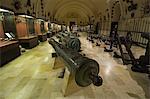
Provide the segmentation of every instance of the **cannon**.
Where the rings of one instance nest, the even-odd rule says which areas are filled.
[[[79,50],[80,52],[81,44],[81,43],[79,39],[71,34],[72,33],[59,33],[57,36],[57,38],[60,40],[58,41],[62,43],[60,44],[62,44],[68,48],[70,48],[78,52]]]
[[[149,71],[150,65],[150,33],[146,32],[144,32],[144,34],[143,32],[141,36],[149,41],[147,42],[149,43],[147,43],[145,55],[140,56],[139,60],[138,58],[138,63],[134,65],[131,67],[132,71],[144,73],[146,73],[150,74],[150,69]]]
[[[72,74],[74,77],[74,79],[77,85],[81,87],[85,87],[88,86],[93,83],[95,86],[99,86],[102,85],[102,81],[103,81],[101,77],[97,74],[99,74],[99,65],[95,60],[87,58],[78,53],[80,52],[75,51],[72,49],[68,48],[57,42],[52,38],[49,40],[49,44],[51,44],[55,50],[57,55],[63,59],[71,75]]]

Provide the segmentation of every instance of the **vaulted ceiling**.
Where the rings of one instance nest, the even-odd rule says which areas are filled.
[[[0,0],[0,7],[12,9],[15,13],[23,13],[32,15],[38,18],[43,18],[60,23],[66,22],[66,20],[76,20],[81,23],[85,23],[89,22],[90,18],[94,18],[96,20],[102,19],[106,19],[106,20],[114,17],[115,16],[114,20],[118,20],[120,17],[124,17],[129,13],[126,11],[131,4],[131,1],[132,1],[135,5],[137,1],[139,5],[148,0],[4,0]],[[133,10],[129,12],[131,13],[135,12],[133,8]]]
[[[36,16],[37,17],[46,17],[44,16],[51,18],[55,18],[56,20],[60,20],[64,18],[70,18],[68,17],[75,18],[76,18],[87,21],[89,17],[94,16],[95,16],[103,11],[106,7],[106,0],[0,0],[0,5],[1,7],[13,9],[16,13],[28,13],[33,14],[33,12]]]

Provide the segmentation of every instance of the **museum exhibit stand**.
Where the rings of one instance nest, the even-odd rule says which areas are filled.
[[[47,28],[48,26],[47,38],[51,38],[53,36],[51,27],[51,23],[50,22],[46,22]]]
[[[38,36],[38,38],[40,41],[41,42],[47,41],[47,33],[45,29],[45,21],[41,19],[36,19],[35,22],[35,30]]]
[[[19,46],[19,42],[15,39],[17,38],[16,33],[15,20],[14,13],[10,11],[2,9],[0,9],[0,67],[1,67],[5,64],[6,64],[17,57],[21,55],[20,49]]]
[[[24,48],[29,49],[36,47],[39,43],[38,42],[38,37],[35,32],[34,23],[34,18],[30,16],[24,15],[17,15],[16,18],[16,22],[17,34],[20,45]]]

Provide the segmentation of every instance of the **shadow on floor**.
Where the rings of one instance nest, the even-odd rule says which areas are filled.
[[[127,65],[127,69],[129,72],[133,80],[136,81],[139,86],[141,86],[141,87],[145,93],[145,95],[146,99],[150,99],[150,79],[148,78],[148,74],[142,73],[133,72],[131,69],[131,66],[133,65]],[[127,93],[128,95],[137,99],[141,99],[140,98],[139,96],[132,93]],[[113,58],[117,63],[123,65],[122,60],[121,59]],[[112,57],[113,57],[113,53],[109,53]]]
[[[126,67],[128,67],[128,70],[133,80],[136,81],[139,86],[141,86],[141,87],[145,93],[145,97],[148,99],[150,99],[150,79],[149,79],[147,74],[134,72],[131,70],[131,65]]]

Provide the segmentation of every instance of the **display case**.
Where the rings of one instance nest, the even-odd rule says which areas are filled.
[[[1,40],[5,37],[4,34],[3,26],[2,25],[3,19],[3,15],[4,14],[0,13],[0,36]]]
[[[2,26],[3,24],[4,35],[3,33],[2,37],[7,38],[10,40],[10,38],[15,38],[13,39],[17,40],[16,28],[15,17],[13,12],[6,10],[1,10],[0,14],[1,12]]]
[[[30,49],[38,45],[39,44],[38,42],[38,38],[36,32],[35,34],[34,22],[34,18],[30,16],[24,15],[17,15],[16,18],[16,24],[18,39],[20,44],[23,48]]]
[[[7,10],[1,9],[0,10],[0,67],[1,67],[5,64],[9,62],[17,57],[21,55],[19,46],[19,42],[17,41],[16,30],[15,24],[15,20],[13,12]]]
[[[38,39],[42,42],[47,41],[47,33],[45,29],[45,21],[41,19],[36,19],[35,24],[35,30],[38,36]]]
[[[51,38],[53,35],[51,27],[51,23],[50,22],[46,22],[48,30],[47,34],[47,38]]]

